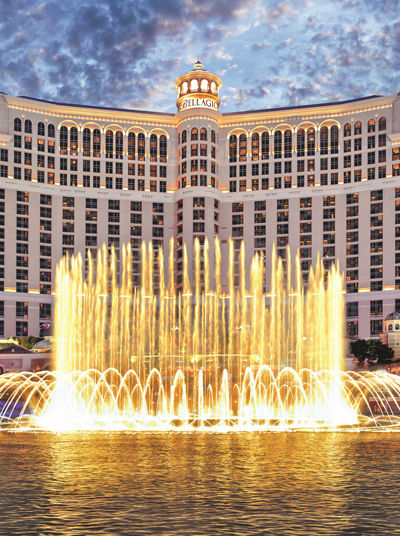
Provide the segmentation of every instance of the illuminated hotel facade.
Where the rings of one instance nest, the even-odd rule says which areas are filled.
[[[119,251],[123,243],[131,243],[133,253],[132,276],[135,285],[141,282],[140,250],[142,239],[166,250],[173,236],[177,287],[182,285],[183,243],[187,244],[189,267],[193,264],[193,238],[209,239],[211,262],[215,235],[221,240],[223,278],[227,272],[228,242],[232,236],[237,260],[241,241],[245,241],[247,269],[255,252],[265,254],[266,278],[269,282],[273,243],[284,260],[287,245],[293,254],[299,249],[304,280],[319,254],[327,267],[338,259],[345,280],[348,336],[361,338],[378,337],[386,314],[400,309],[400,96],[372,96],[344,102],[231,113],[219,113],[221,80],[197,62],[191,71],[177,79],[177,114],[63,104],[0,94],[0,336],[45,335],[51,332],[55,267],[62,254],[94,251],[105,242]],[[234,262],[234,278],[239,283],[239,262]]]

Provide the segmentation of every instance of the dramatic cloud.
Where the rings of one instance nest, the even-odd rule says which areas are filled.
[[[277,1],[269,0],[112,0],[70,0],[66,3],[55,0],[0,0],[0,90],[13,95],[25,95],[52,100],[96,105],[174,111],[175,93],[173,83],[176,77],[191,68],[191,63],[199,57],[208,69],[223,77],[222,110],[262,108],[353,98],[374,93],[390,94],[399,91],[400,51],[400,21],[397,15],[398,0],[308,0]]]

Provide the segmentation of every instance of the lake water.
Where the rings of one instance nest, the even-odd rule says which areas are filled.
[[[390,433],[233,433],[229,434],[193,433],[80,433],[66,434],[1,432],[0,437],[0,535],[80,535],[188,535],[248,535],[351,535],[374,536],[400,534],[400,434]]]

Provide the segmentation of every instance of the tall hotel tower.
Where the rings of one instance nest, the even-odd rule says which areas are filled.
[[[167,250],[170,237],[175,239],[176,286],[182,285],[183,242],[187,244],[189,263],[192,267],[194,237],[209,239],[212,262],[214,236],[221,238],[222,274],[226,274],[229,236],[238,254],[241,241],[245,242],[247,268],[255,251],[265,254],[266,277],[269,281],[273,243],[283,258],[288,244],[294,254],[299,248],[304,281],[319,254],[327,267],[337,259],[344,273],[347,308],[347,332],[350,337],[374,338],[382,331],[383,317],[394,310],[400,311],[400,96],[369,96],[349,101],[228,113],[219,112],[221,80],[197,62],[192,70],[176,79],[177,114],[66,104],[0,94],[0,336],[44,335],[51,333],[55,268],[62,254],[80,252],[83,256],[105,243],[119,250],[124,243],[131,242],[133,254],[132,277],[135,285],[141,282],[140,250],[142,239]],[[239,262],[235,262],[234,273],[238,282]]]

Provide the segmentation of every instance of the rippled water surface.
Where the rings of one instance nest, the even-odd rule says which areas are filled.
[[[77,433],[71,434],[17,433],[2,432],[0,436],[0,535],[161,535],[317,535],[351,535],[374,536],[400,534],[400,433],[281,433],[187,434]]]

